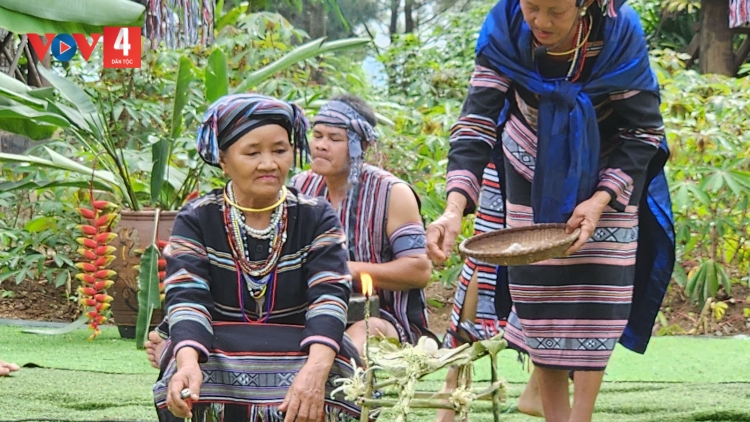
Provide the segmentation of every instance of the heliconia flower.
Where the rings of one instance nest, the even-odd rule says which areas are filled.
[[[95,305],[95,309],[99,312],[105,311],[105,310],[109,309],[111,305],[108,303],[100,303]]]
[[[199,194],[199,192],[198,190],[194,190],[186,197],[184,203],[186,203],[194,199],[198,198]]]
[[[90,311],[85,314],[90,318],[96,320],[99,315],[98,311],[94,310]]]
[[[166,259],[162,258],[161,257],[158,261],[158,269],[162,270],[166,268]]]
[[[105,227],[108,223],[109,225],[110,218],[112,218],[112,214],[105,214],[96,218],[94,221],[94,225],[97,227]]]
[[[80,281],[87,284],[93,284],[97,281],[95,277],[93,275],[85,273],[80,273],[76,274],[75,278]]]
[[[100,303],[108,303],[112,301],[113,299],[113,297],[105,294],[98,294],[94,296],[94,298],[95,300]]]
[[[114,252],[117,249],[113,246],[99,246],[95,248],[95,253],[100,256],[108,255]]]
[[[93,296],[97,294],[98,293],[97,290],[91,287],[82,287],[78,289],[79,292],[86,296]]]
[[[93,250],[85,248],[77,248],[77,253],[87,259],[92,260],[96,259],[97,257],[96,253]]]
[[[99,291],[104,290],[110,287],[114,284],[114,281],[110,280],[105,280],[101,281],[97,281],[95,284],[94,282],[93,288]]]
[[[98,324],[101,324],[107,321],[107,318],[103,315],[98,315],[95,320]]]
[[[81,245],[91,249],[98,248],[99,244],[93,239],[81,237],[80,237],[75,240]]]
[[[113,239],[117,237],[117,234],[110,232],[106,232],[95,235],[94,238],[99,244],[105,244],[111,242]]]
[[[98,214],[93,210],[91,210],[83,208],[77,208],[77,210],[81,216],[85,217],[84,218],[92,220],[96,218],[96,214]]]
[[[112,208],[118,208],[116,207],[118,206],[113,203],[103,200],[96,200],[91,202],[94,208],[98,210],[102,210]]]
[[[158,274],[158,279],[160,280],[164,280],[166,275],[166,271],[159,271]]]
[[[165,284],[164,282],[159,282],[159,290],[160,292],[164,292]]]
[[[161,295],[160,293],[160,299],[162,303],[165,299],[165,295],[163,292]]]
[[[87,306],[92,307],[96,306],[98,303],[95,299],[91,298],[87,299],[85,299],[81,302]]]
[[[92,272],[97,271],[98,267],[96,265],[89,263],[76,263],[75,266],[82,271],[88,272]]]
[[[88,225],[78,225],[77,228],[87,235],[95,235],[98,233],[98,229],[95,227]]]
[[[97,270],[93,275],[92,273],[93,276],[100,280],[104,280],[108,278],[110,278],[118,274],[117,273],[117,272],[110,270]]]
[[[105,255],[94,260],[93,263],[96,267],[103,267],[110,263],[114,258],[114,256],[110,255]]]
[[[162,249],[168,245],[168,241],[162,240],[157,240],[157,248],[161,250]]]

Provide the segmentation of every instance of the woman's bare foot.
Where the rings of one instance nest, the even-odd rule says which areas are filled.
[[[158,369],[160,367],[159,362],[162,353],[165,346],[166,341],[158,335],[155,331],[151,331],[148,336],[148,340],[144,344],[149,362],[150,362],[153,367]]]
[[[544,415],[542,404],[539,384],[537,372],[534,370],[524,390],[518,400],[518,405],[517,405],[519,412],[532,416],[539,417],[543,417]]]
[[[6,376],[13,372],[20,370],[19,366],[13,363],[7,363],[1,360],[0,361],[0,376]]]

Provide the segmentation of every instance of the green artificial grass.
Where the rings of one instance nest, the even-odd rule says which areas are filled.
[[[101,335],[92,341],[87,340],[92,331],[81,329],[62,335],[43,335],[22,333],[23,328],[8,326],[0,326],[0,359],[16,363],[21,366],[31,364],[46,368],[67,369],[124,374],[150,374],[152,378],[158,376],[158,371],[150,366],[146,358],[145,351],[136,349],[134,340],[121,339],[116,327],[103,327]]]
[[[17,363],[38,365],[44,368],[23,368],[11,377],[0,378],[0,422],[25,420],[96,421],[156,421],[150,389],[158,372],[147,364],[144,351],[136,350],[134,340],[121,340],[115,328],[105,328],[99,339],[88,341],[88,330],[77,330],[66,335],[50,336],[23,334],[21,328],[4,326],[0,330],[0,359]],[[597,403],[594,421],[610,422],[675,421],[750,421],[750,340],[674,337],[654,338],[647,353],[641,356],[620,348],[616,350],[611,362]],[[508,381],[508,399],[504,405],[501,421],[543,421],[518,413],[514,406],[528,376],[519,363],[515,352],[505,351],[499,355],[500,374]],[[493,421],[488,403],[475,403],[472,408],[471,422]],[[475,366],[476,389],[481,390],[489,379],[487,363],[482,361]],[[412,409],[409,422],[434,422],[435,411]],[[442,374],[434,374],[421,384],[420,388],[429,391],[440,390]],[[386,413],[379,420],[389,421],[394,419]]]

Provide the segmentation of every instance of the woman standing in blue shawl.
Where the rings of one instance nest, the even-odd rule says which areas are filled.
[[[590,421],[605,367],[618,340],[630,349],[643,353],[673,265],[674,251],[669,198],[662,169],[667,157],[657,81],[649,65],[647,47],[637,14],[618,0],[501,0],[488,15],[478,39],[476,65],[459,121],[452,127],[447,180],[447,210],[427,229],[428,253],[435,263],[444,263],[454,246],[463,216],[476,209],[483,171],[493,155],[505,201],[505,227],[517,227],[540,223],[567,223],[569,232],[579,227],[581,235],[565,257],[507,269],[507,282],[514,305],[504,335],[511,346],[529,355],[534,364],[546,421]],[[568,373],[575,370],[573,407],[568,397]]]

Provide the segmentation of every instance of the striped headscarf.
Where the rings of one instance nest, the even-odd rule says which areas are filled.
[[[332,100],[320,108],[319,113],[314,117],[313,125],[322,124],[330,126],[343,128],[347,130],[350,164],[350,173],[348,179],[349,183],[358,183],[364,159],[364,153],[363,144],[368,145],[375,142],[378,137],[373,127],[362,115],[349,105],[342,101],[336,100]]]
[[[207,163],[213,166],[219,166],[219,151],[224,151],[240,138],[255,128],[268,124],[277,124],[285,128],[289,135],[289,139],[295,153],[295,164],[300,163],[308,153],[307,134],[309,123],[302,109],[295,104],[258,94],[234,94],[224,96],[212,104],[206,112],[197,133],[197,149],[202,159]]]

